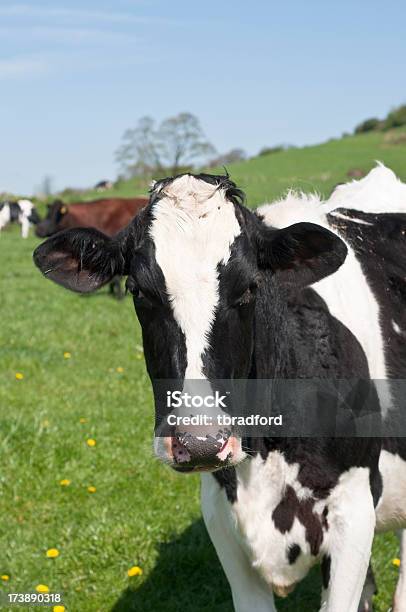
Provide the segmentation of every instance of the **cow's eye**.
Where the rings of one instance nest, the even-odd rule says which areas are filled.
[[[136,288],[132,293],[133,297],[139,300],[147,299],[143,292],[138,288]]]
[[[132,277],[128,277],[126,281],[126,290],[132,294],[135,298],[140,298],[145,297],[144,295],[135,281]]]

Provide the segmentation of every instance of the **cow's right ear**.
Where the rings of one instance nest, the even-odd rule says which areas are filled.
[[[33,255],[34,261],[36,265],[46,277],[68,289],[81,293],[89,293],[99,288],[110,281],[116,275],[124,274],[124,260],[119,245],[119,241],[109,237],[95,229],[89,228],[77,228],[63,231],[53,236],[36,248]]]

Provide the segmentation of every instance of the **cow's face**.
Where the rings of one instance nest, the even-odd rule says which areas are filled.
[[[47,214],[45,218],[37,224],[35,232],[38,237],[45,237],[50,236],[54,234],[60,230],[59,225],[67,211],[67,206],[60,200],[55,200],[51,205],[47,205]]]
[[[196,412],[185,399],[186,394],[215,395],[217,380],[247,378],[253,365],[254,325],[258,285],[272,272],[283,284],[303,287],[335,271],[345,259],[346,249],[341,240],[326,229],[310,224],[301,223],[282,230],[265,227],[260,218],[241,206],[242,194],[227,177],[185,175],[157,183],[152,190],[150,205],[138,215],[130,226],[111,240],[96,230],[80,229],[65,231],[42,244],[34,254],[35,262],[48,277],[67,288],[81,292],[92,291],[110,280],[114,274],[127,274],[127,288],[133,293],[135,307],[142,329],[146,364],[154,387],[157,421],[155,449],[158,456],[180,471],[212,470],[239,462],[244,456],[239,438],[235,433],[217,425],[217,415],[228,410],[227,401],[204,409],[208,417],[205,423],[198,426],[184,423],[182,418]],[[182,400],[176,411],[167,402],[168,392],[176,390]]]

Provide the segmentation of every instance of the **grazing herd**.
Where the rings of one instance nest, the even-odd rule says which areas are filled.
[[[274,595],[287,596],[315,564],[321,563],[323,589],[321,601],[322,612],[370,612],[375,585],[369,562],[374,532],[399,530],[403,559],[393,605],[394,612],[406,612],[406,470],[406,433],[395,425],[404,421],[405,402],[395,392],[396,382],[406,375],[406,188],[389,169],[379,164],[364,179],[337,186],[329,200],[291,192],[282,200],[251,211],[244,206],[244,195],[227,176],[185,174],[155,182],[148,201],[139,201],[130,217],[118,226],[91,221],[90,210],[103,210],[97,203],[51,206],[46,220],[37,226],[39,236],[52,236],[34,251],[34,262],[47,278],[79,294],[94,291],[118,276],[125,276],[142,330],[145,358],[154,393],[157,422],[154,446],[157,457],[180,473],[201,473],[201,500],[204,520],[231,587],[236,612],[274,612]],[[236,427],[218,426],[220,415],[231,411],[230,402],[210,410],[210,422],[196,425],[171,418],[190,414],[186,401],[176,412],[166,400],[174,388],[185,398],[196,381],[214,395],[218,380],[308,380],[327,381],[356,380],[356,390],[348,400],[353,418],[373,415],[379,428],[338,436],[289,436],[243,433]],[[322,412],[324,399],[321,395],[315,409]],[[118,201],[106,200],[105,206],[115,207]]]
[[[35,206],[29,199],[20,199],[16,201],[8,201],[0,202],[0,231],[10,224],[16,222],[21,225],[21,234],[23,238],[27,238],[31,224],[36,226],[35,232],[37,236],[42,238],[50,236],[62,230],[75,227],[93,227],[111,236],[125,227],[149,200],[143,197],[136,198],[107,198],[84,202],[72,203],[68,204],[56,199],[52,204],[47,205],[47,215],[42,221]]]

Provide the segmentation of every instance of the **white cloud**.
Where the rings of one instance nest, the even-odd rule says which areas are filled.
[[[14,58],[0,59],[0,80],[36,76],[42,75],[47,72],[48,65],[41,59],[26,57],[12,57]]]

